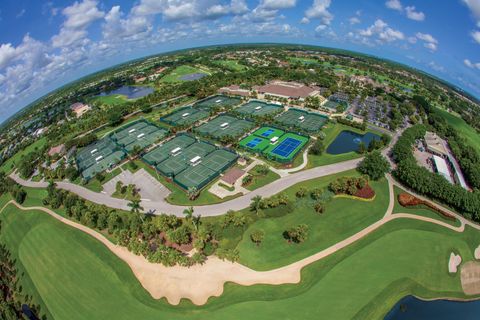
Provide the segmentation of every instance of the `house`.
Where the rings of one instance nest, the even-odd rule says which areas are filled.
[[[429,152],[435,155],[442,157],[447,157],[448,155],[448,151],[447,151],[445,146],[446,142],[435,134],[436,133],[430,132],[426,132],[424,139],[425,140],[426,148]]]
[[[56,146],[51,148],[48,152],[48,155],[51,157],[58,154],[59,155],[63,155],[66,151],[65,145],[63,144]]]
[[[234,187],[234,186],[238,179],[240,179],[245,173],[245,171],[238,168],[231,168],[221,177],[220,181],[229,187]]]
[[[89,105],[78,102],[71,105],[70,108],[76,115],[77,118],[81,117],[84,113],[85,113],[92,109],[91,108]]]

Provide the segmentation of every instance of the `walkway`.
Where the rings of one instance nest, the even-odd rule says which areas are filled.
[[[7,205],[14,205],[23,210],[39,210],[44,212],[64,223],[88,234],[101,242],[118,257],[129,265],[135,275],[142,285],[155,299],[166,298],[169,303],[176,305],[184,298],[191,300],[195,305],[204,305],[211,296],[220,296],[223,292],[225,282],[231,282],[247,286],[258,284],[266,284],[275,285],[301,282],[301,271],[304,267],[321,259],[331,255],[365,237],[385,224],[396,219],[413,219],[436,224],[450,229],[457,232],[463,232],[465,225],[469,224],[480,230],[480,226],[467,221],[456,214],[455,215],[462,222],[461,226],[456,227],[435,219],[403,213],[392,214],[395,200],[393,187],[395,183],[392,178],[388,175],[389,204],[383,218],[353,235],[313,255],[283,267],[267,271],[256,271],[240,264],[223,261],[215,257],[209,257],[206,263],[188,268],[179,266],[169,267],[148,262],[144,257],[137,256],[130,252],[126,248],[112,244],[105,236],[85,226],[62,217],[49,209],[41,207],[26,208],[11,200],[0,212],[4,210]]]
[[[360,158],[305,170],[285,176],[267,185],[234,199],[221,203],[211,205],[199,206],[194,207],[195,213],[204,216],[215,216],[224,214],[229,210],[240,210],[249,206],[252,198],[258,195],[265,197],[269,197],[282,191],[296,184],[304,181],[329,175],[357,168],[357,164],[363,159]],[[109,207],[124,210],[131,210],[128,206],[128,201],[111,197],[106,194],[94,192],[79,185],[64,181],[56,182],[58,188],[70,191],[87,200],[95,203],[105,205]],[[142,205],[147,213],[158,214],[165,213],[183,217],[183,211],[187,206],[172,205],[163,200],[142,201]],[[26,187],[41,188],[46,188],[49,184],[45,182],[36,182],[24,180],[13,172],[10,177],[18,183]]]

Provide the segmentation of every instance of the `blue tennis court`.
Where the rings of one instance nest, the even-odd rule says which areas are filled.
[[[254,138],[254,139],[247,143],[246,146],[250,148],[254,148],[263,140],[259,138]]]
[[[279,145],[272,150],[271,153],[276,154],[282,157],[288,158],[288,157],[302,142],[296,139],[292,138],[286,138],[286,139],[282,141]]]
[[[267,130],[260,135],[263,137],[267,137],[274,132],[274,129],[269,129]]]

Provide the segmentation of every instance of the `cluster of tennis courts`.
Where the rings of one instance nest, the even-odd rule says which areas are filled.
[[[132,152],[136,146],[142,149],[155,143],[166,136],[168,132],[167,131],[145,121],[141,120],[142,121],[135,122],[113,133],[111,136],[114,141],[128,152]]]
[[[210,97],[195,103],[195,107],[211,109],[212,108],[228,108],[233,107],[241,103],[241,99],[237,97],[232,97],[221,95],[216,95],[211,97]]]
[[[256,100],[252,100],[235,109],[235,111],[241,114],[248,116],[252,116],[254,117],[259,116],[274,115],[280,113],[283,109],[282,105],[268,103],[261,101]]]
[[[292,133],[269,127],[262,127],[250,135],[239,142],[240,146],[250,151],[263,154],[266,158],[275,160],[281,162],[291,162],[298,153],[308,142],[310,138]]]
[[[254,123],[250,121],[241,119],[228,115],[219,115],[219,116],[204,124],[196,128],[196,132],[204,136],[211,137],[215,139],[220,139],[224,137],[228,137],[237,138],[241,136],[255,127]]]
[[[275,118],[275,121],[287,127],[292,129],[297,128],[301,129],[310,133],[317,132],[320,130],[327,120],[327,117],[320,115],[321,114],[312,113],[297,109],[291,107],[289,110],[281,114]]]
[[[126,156],[126,152],[121,148],[109,137],[106,137],[84,148],[79,152],[77,153],[76,158],[77,165],[83,177],[87,180],[93,178],[96,174],[112,167],[122,161]]]
[[[219,149],[213,145],[203,141],[199,141],[189,135],[181,134],[166,142],[144,155],[143,160],[154,167],[164,175],[171,178],[179,185],[185,189],[192,187],[201,188],[220,175],[224,170],[232,165],[237,160],[237,154],[224,149]]]
[[[202,108],[196,108],[189,106],[190,107],[185,107],[173,112],[166,116],[161,118],[160,120],[169,124],[173,126],[183,126],[183,127],[192,125],[198,121],[205,119],[209,117],[210,113],[209,111]]]

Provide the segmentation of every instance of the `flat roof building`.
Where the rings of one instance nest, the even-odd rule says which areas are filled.
[[[235,95],[247,97],[250,96],[250,90],[240,88],[240,86],[238,85],[230,85],[232,86],[224,87],[220,88],[218,91],[219,93]]]
[[[426,132],[424,139],[425,139],[426,147],[428,151],[438,156],[445,157],[443,156],[448,156],[448,152],[445,146],[445,144],[444,140],[439,137],[439,136],[432,132]]]
[[[276,80],[262,86],[255,86],[254,89],[256,91],[261,95],[268,95],[282,98],[291,99],[296,99],[303,100],[310,96],[315,96],[320,94],[319,88],[307,86],[301,83],[293,82],[288,82]]]
[[[452,184],[454,184],[454,182],[450,174],[450,171],[448,167],[447,163],[445,159],[440,157],[436,155],[433,155],[434,164],[437,171],[437,172],[450,182]]]

